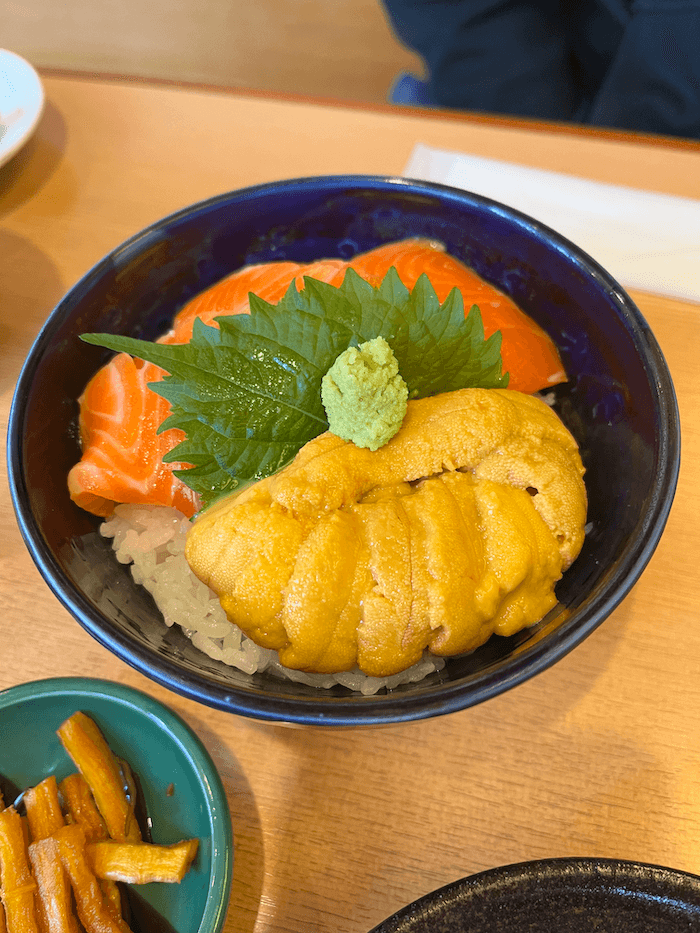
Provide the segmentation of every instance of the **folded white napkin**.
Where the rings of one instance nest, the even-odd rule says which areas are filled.
[[[584,250],[623,285],[700,302],[700,201],[591,181],[555,172],[538,170],[510,163],[441,150],[417,144],[403,173],[408,178],[438,182],[467,190],[500,201],[548,225]]]

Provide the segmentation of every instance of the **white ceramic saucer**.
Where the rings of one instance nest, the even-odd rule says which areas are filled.
[[[17,54],[0,48],[0,166],[12,158],[30,137],[36,128],[44,108],[44,90],[39,76],[30,64]]]

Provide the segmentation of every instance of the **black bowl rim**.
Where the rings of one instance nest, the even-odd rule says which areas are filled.
[[[562,882],[569,888],[578,881],[587,888],[601,886],[614,880],[617,884],[625,884],[642,895],[647,882],[663,887],[670,900],[675,894],[685,909],[692,909],[694,917],[700,914],[700,875],[641,861],[604,857],[577,857],[573,856],[524,861],[485,870],[449,883],[426,894],[406,905],[372,929],[369,933],[409,933],[412,929],[411,919],[416,915],[424,914],[450,904],[464,894],[493,896],[500,903],[521,884],[536,879],[552,883]],[[695,903],[691,904],[686,898],[689,890],[695,894]],[[421,933],[429,928],[420,926]]]
[[[506,691],[554,664],[581,643],[620,603],[640,577],[658,544],[671,508],[680,466],[680,422],[675,390],[664,356],[643,315],[622,287],[587,253],[546,225],[493,199],[444,185],[394,176],[362,175],[329,175],[287,179],[233,190],[184,207],[144,228],[103,257],[67,292],[45,321],[22,367],[11,404],[7,436],[8,481],[19,528],[36,566],[57,598],[85,630],[119,658],[154,681],[193,700],[218,709],[265,721],[327,726],[355,726],[413,721],[462,710]],[[78,294],[83,295],[109,264],[132,253],[144,239],[151,239],[192,214],[202,213],[228,202],[248,200],[277,191],[311,188],[322,191],[398,190],[420,195],[437,195],[459,205],[465,202],[508,217],[524,230],[547,238],[567,258],[606,289],[618,308],[646,368],[659,409],[660,425],[659,467],[641,535],[623,552],[618,571],[619,585],[596,604],[564,621],[549,637],[525,649],[496,672],[486,671],[472,679],[468,692],[461,683],[440,683],[411,696],[400,692],[370,696],[325,696],[318,698],[263,694],[254,688],[213,684],[205,677],[181,669],[166,658],[154,657],[147,648],[132,644],[129,638],[105,625],[98,613],[64,578],[32,515],[22,471],[23,401],[27,398],[38,364],[63,314]]]

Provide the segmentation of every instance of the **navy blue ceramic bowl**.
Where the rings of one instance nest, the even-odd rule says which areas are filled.
[[[50,315],[23,368],[12,405],[8,442],[10,485],[20,528],[37,566],[60,601],[95,638],[129,664],[165,686],[211,706],[262,719],[324,725],[372,724],[423,718],[461,709],[492,697],[548,667],[581,642],[617,606],[636,581],[657,545],[670,509],[678,474],[680,442],[678,414],[671,378],[652,332],[631,299],[597,263],[550,229],[496,202],[452,188],[394,178],[339,176],[284,181],[233,192],[193,206],[162,220],[117,248],[77,283]],[[148,593],[133,583],[128,571],[114,560],[108,542],[97,533],[97,520],[71,504],[66,487],[67,472],[79,456],[76,428],[77,397],[108,354],[77,339],[85,331],[110,331],[153,339],[167,329],[174,312],[193,295],[246,263],[284,259],[305,261],[328,256],[348,257],[382,243],[417,235],[431,237],[507,293],[549,332],[559,348],[571,380],[556,390],[559,411],[581,445],[590,502],[590,529],[582,553],[557,588],[560,604],[538,625],[510,638],[495,637],[473,654],[450,659],[443,671],[388,693],[364,698],[339,687],[325,692],[263,674],[248,676],[203,656],[176,627],[166,628]]]
[[[419,899],[379,925],[370,933],[493,933],[498,930],[519,933],[600,933],[605,930],[620,933],[682,933],[700,928],[700,877],[666,868],[637,862],[608,859],[567,858],[527,862],[486,871],[450,884]]]

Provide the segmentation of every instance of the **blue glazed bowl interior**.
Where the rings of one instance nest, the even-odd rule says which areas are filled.
[[[180,884],[156,883],[126,887],[127,898],[132,908],[134,933],[150,933],[156,929],[176,933],[216,933],[223,928],[231,884],[233,844],[230,816],[226,796],[215,766],[198,738],[176,714],[141,692],[111,682],[79,678],[58,678],[25,684],[0,692],[0,782],[7,806],[14,798],[13,793],[34,785],[53,773],[59,781],[76,769],[56,734],[57,727],[78,709],[95,719],[114,753],[129,763],[141,788],[154,842],[165,844],[196,837],[201,842],[194,863]]]
[[[437,185],[394,179],[340,176],[287,181],[225,194],[168,217],[124,244],[91,270],[68,294],[50,316],[23,368],[13,403],[8,440],[10,482],[21,531],[44,578],[79,622],[110,650],[163,685],[213,706],[265,719],[328,724],[358,724],[419,718],[459,709],[493,696],[552,664],[589,634],[623,598],[648,562],[663,529],[673,497],[679,465],[679,422],[672,382],[657,343],[637,308],[613,279],[590,258],[549,229],[508,208],[478,196]],[[375,245],[412,236],[431,237],[509,295],[549,333],[559,348],[570,379],[555,390],[558,411],[579,442],[587,474],[590,529],[581,555],[557,587],[560,604],[539,625],[510,638],[495,637],[473,654],[448,660],[445,670],[385,695],[362,697],[340,688],[322,692],[263,674],[245,675],[199,653],[177,627],[166,629],[151,599],[114,560],[108,542],[97,533],[97,520],[71,504],[65,476],[79,457],[76,402],[89,378],[110,355],[77,339],[85,331],[108,331],[153,339],[167,329],[174,314],[190,297],[247,263],[286,259],[303,261],[332,256],[350,257]]]

